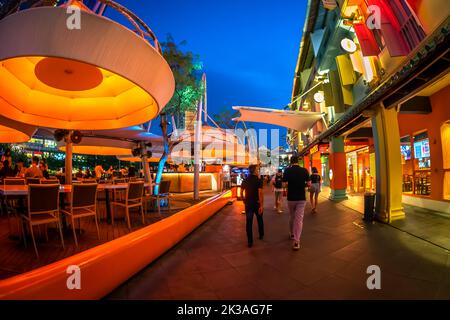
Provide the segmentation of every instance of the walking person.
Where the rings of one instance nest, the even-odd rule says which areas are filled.
[[[290,239],[293,240],[293,250],[299,250],[300,246],[300,238],[302,233],[304,212],[306,203],[306,193],[305,188],[310,186],[310,177],[308,172],[306,169],[299,166],[298,161],[299,160],[297,156],[292,156],[290,162],[291,166],[285,169],[283,177],[284,187],[287,188],[287,197],[290,216]]]
[[[263,210],[264,203],[263,192],[263,181],[259,177],[259,170],[258,166],[254,165],[249,165],[249,175],[242,183],[241,187],[244,193],[244,199],[246,218],[246,230],[248,243],[248,247],[251,248],[253,244],[253,216],[256,215],[257,219],[258,227],[259,239],[263,239],[264,235]]]
[[[310,195],[310,200],[312,208],[312,213],[317,213],[318,196],[321,190],[321,177],[318,173],[318,171],[316,167],[314,167],[313,166],[311,176],[310,174],[311,185],[309,189]]]
[[[277,173],[273,176],[271,184],[272,184],[272,191],[274,192],[275,200],[275,205],[274,209],[277,210],[278,213],[282,213],[282,205],[283,185],[283,180],[282,169],[278,169]]]

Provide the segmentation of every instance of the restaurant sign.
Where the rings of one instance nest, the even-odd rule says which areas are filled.
[[[314,146],[310,149],[310,153],[313,154],[319,151],[319,147],[320,146],[316,145]]]

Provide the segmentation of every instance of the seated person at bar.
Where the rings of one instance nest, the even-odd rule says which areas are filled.
[[[3,166],[0,170],[0,178],[3,179],[7,177],[14,177],[14,171],[11,166],[8,159],[3,161]]]
[[[49,179],[50,177],[50,176],[47,169],[47,165],[45,161],[43,159],[41,162],[40,160],[39,167],[40,171],[41,169],[42,174],[45,179]]]
[[[135,177],[136,173],[136,171],[134,166],[130,166],[128,170],[128,177]]]
[[[92,178],[93,178],[93,176],[89,168],[86,168],[85,173],[83,177],[87,179]]]
[[[78,170],[75,176],[76,176],[77,179],[79,179],[83,178],[83,175],[82,168],[78,168]]]
[[[14,169],[15,176],[17,177],[21,177],[21,178],[25,177],[25,173],[27,169],[24,165],[24,161],[22,160],[18,160]]]
[[[37,156],[33,156],[31,166],[27,169],[25,173],[25,177],[29,177],[32,178],[36,177],[41,178],[43,177],[43,173],[42,172],[39,168],[38,166],[39,164],[39,159]]]

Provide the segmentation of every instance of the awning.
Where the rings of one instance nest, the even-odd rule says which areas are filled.
[[[233,106],[233,109],[238,111],[241,113],[240,117],[232,119],[235,121],[242,121],[263,123],[285,127],[302,132],[309,130],[315,123],[322,119],[323,114],[318,112],[292,111],[253,107]]]

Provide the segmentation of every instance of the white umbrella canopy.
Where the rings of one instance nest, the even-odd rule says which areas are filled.
[[[233,130],[214,127],[204,125],[202,128],[202,148],[201,161],[208,163],[235,164],[247,164],[254,160],[246,151],[246,146],[240,142]],[[172,138],[177,142],[170,155],[170,162],[188,162],[194,159],[193,150],[193,146],[195,135],[194,130],[183,130],[178,132],[176,136]]]
[[[304,132],[308,130],[317,122],[323,118],[323,114],[319,112],[289,111],[285,110],[240,106],[233,106],[233,109],[240,112],[240,117],[232,119],[235,121],[256,122],[263,123],[285,127],[296,130],[300,132]]]
[[[80,19],[83,28],[76,30],[67,28],[68,15],[65,6],[62,6],[46,6],[22,10],[8,16],[0,21],[0,107],[3,116],[31,125],[72,130],[97,130],[121,128],[142,123],[156,117],[173,95],[175,84],[173,75],[159,48],[120,24],[90,11],[81,4]]]

